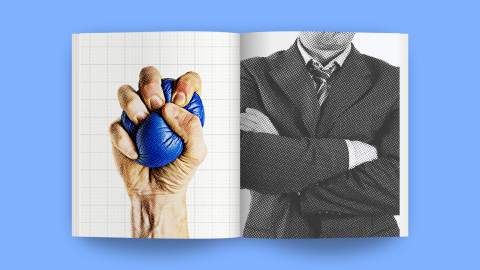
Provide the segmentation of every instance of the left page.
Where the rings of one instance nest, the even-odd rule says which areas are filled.
[[[109,33],[74,34],[72,40],[72,236],[93,237],[191,238],[227,238],[240,236],[239,191],[239,35],[232,33],[191,32]]]

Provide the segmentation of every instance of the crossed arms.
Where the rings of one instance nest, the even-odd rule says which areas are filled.
[[[268,194],[297,193],[300,198],[302,214],[307,214],[325,211],[335,213],[361,215],[384,214],[398,215],[399,209],[399,142],[398,137],[399,115],[397,110],[390,114],[382,131],[382,135],[371,145],[356,141],[347,143],[346,139],[336,138],[292,138],[280,135],[266,115],[257,110],[248,107],[241,116],[241,143],[242,147],[241,156],[241,187]],[[249,95],[248,100],[259,91],[251,81],[244,83],[242,76],[242,95]],[[353,154],[356,160],[355,164],[348,164]],[[253,103],[246,106],[261,107]],[[354,145],[349,148],[349,143]]]

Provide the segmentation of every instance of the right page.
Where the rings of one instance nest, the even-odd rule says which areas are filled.
[[[249,33],[241,35],[241,122],[241,227],[244,237],[262,238],[390,237],[408,236],[408,34],[336,32],[267,32],[261,33]]]

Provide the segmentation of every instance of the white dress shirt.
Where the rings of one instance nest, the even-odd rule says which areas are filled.
[[[377,158],[377,154],[376,149],[372,146],[364,144],[371,147],[370,149],[366,148],[362,149],[358,149],[356,146],[362,147],[363,142],[353,142],[346,139],[345,141],[348,149],[349,157],[349,170],[364,162],[375,159]],[[325,65],[323,65],[308,53],[299,39],[297,39],[297,45],[298,49],[304,60],[305,64],[306,64],[311,60],[315,61],[321,69],[327,70],[336,64],[341,68],[344,62],[350,53],[352,47],[351,43],[339,54],[330,61]],[[365,158],[369,160],[360,159],[356,157],[356,153],[360,153],[362,154],[364,153],[370,156]]]

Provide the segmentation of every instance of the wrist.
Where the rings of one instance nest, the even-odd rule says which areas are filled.
[[[186,198],[186,189],[177,193],[171,194],[152,194],[148,195],[130,194],[132,208],[131,211],[132,236],[138,238],[188,238],[188,232]]]

